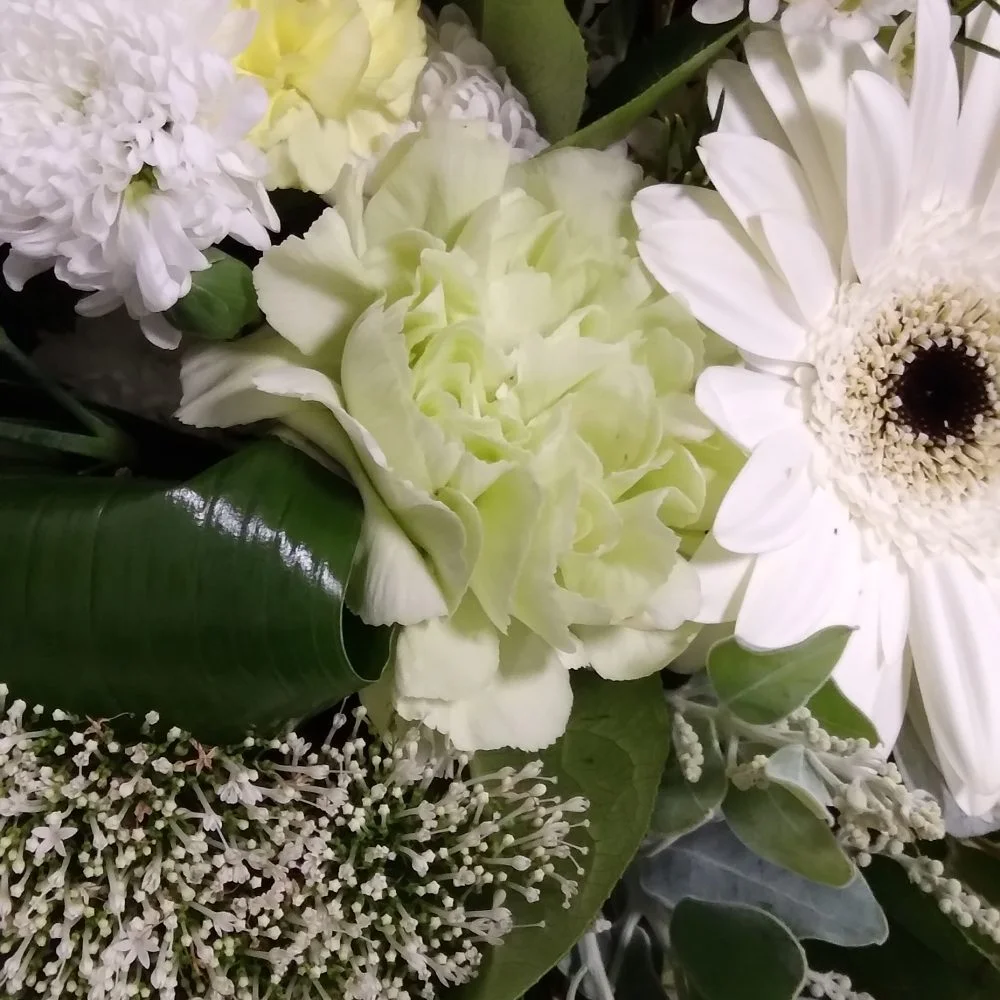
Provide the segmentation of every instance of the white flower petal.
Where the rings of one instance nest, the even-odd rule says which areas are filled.
[[[840,248],[845,236],[844,213],[844,197],[817,122],[813,115],[784,39],[779,32],[759,31],[750,34],[745,41],[747,63],[760,91],[780,125],[783,135],[783,143],[798,160],[809,185],[823,225],[824,240],[831,249]],[[769,134],[759,133],[763,138],[770,138]]]
[[[438,618],[402,629],[397,639],[395,663],[395,680],[397,693],[402,697],[454,701],[472,697],[491,683],[499,668],[500,635],[485,616],[475,600],[467,598],[451,618]]]
[[[717,114],[720,100],[723,104],[718,128],[720,132],[759,136],[791,155],[792,151],[784,131],[769,103],[762,92],[748,66],[733,59],[725,58],[714,63],[708,75],[707,83],[709,108]],[[752,32],[746,41],[751,39],[766,32]]]
[[[664,230],[642,232],[639,244],[640,255],[649,270],[668,292],[680,294],[700,321],[736,345],[762,355],[787,360],[796,360],[804,348],[804,331],[794,317],[797,309],[788,292],[763,260],[749,253],[719,221],[677,221]]]
[[[698,575],[700,594],[700,607],[693,620],[702,623],[716,624],[735,621],[754,563],[754,557],[731,552],[720,545],[713,534],[708,534],[688,564]]]
[[[758,553],[782,548],[798,537],[809,522],[811,501],[816,490],[807,465],[814,442],[806,430],[788,430],[768,436],[753,452],[721,503],[714,527],[715,537],[723,547],[737,553]]]
[[[589,627],[578,627],[576,631],[581,641],[583,656],[596,672],[607,680],[624,681],[644,677],[661,669],[682,653],[698,631],[698,625],[691,622],[675,630],[661,631],[618,626],[605,628]]]
[[[751,451],[770,435],[790,428],[803,426],[802,410],[795,397],[796,387],[782,378],[744,368],[723,366],[706,368],[696,383],[695,399],[700,409],[729,437],[746,450]]]
[[[693,619],[700,606],[700,588],[698,576],[687,560],[678,557],[666,581],[653,594],[644,612],[635,619],[624,623],[635,628],[656,631],[671,631],[677,629],[686,621]]]
[[[848,224],[851,253],[857,272],[863,281],[881,261],[899,229],[909,180],[911,135],[906,104],[899,89],[873,73],[861,71],[852,77],[849,86],[847,136]]]
[[[915,61],[910,103],[912,122],[912,159],[911,196],[923,209],[932,209],[940,203],[954,152],[959,108],[958,73],[953,53],[949,6],[939,0],[917,0]]]
[[[984,202],[1000,172],[1000,60],[993,55],[968,49],[966,55],[968,70],[967,81],[963,94],[957,134],[950,163],[951,186],[958,196],[974,204]],[[967,15],[966,30],[970,39],[1000,50],[1000,14],[987,3],[982,3]]]
[[[946,779],[961,807],[974,814],[987,801],[1000,799],[1000,677],[995,666],[1000,646],[1000,609],[987,583],[963,559],[949,554],[923,560],[911,569],[912,618],[910,628],[910,645],[933,743]]]
[[[734,19],[742,13],[744,6],[743,0],[697,0],[692,8],[692,15],[696,21],[707,24],[714,24],[723,23]]]
[[[839,283],[837,271],[828,246],[814,226],[797,217],[777,212],[766,212],[760,214],[759,223],[772,257],[783,274],[805,320],[816,320],[826,315],[834,303]]]
[[[842,507],[828,492],[820,491],[815,495],[797,537],[784,547],[757,557],[737,619],[736,634],[750,648],[769,649],[782,648],[802,641],[823,628],[835,625],[856,625],[858,612],[857,604],[862,585],[859,538]]]

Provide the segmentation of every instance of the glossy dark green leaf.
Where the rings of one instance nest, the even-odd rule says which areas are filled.
[[[713,816],[725,797],[728,786],[724,763],[712,721],[690,717],[689,722],[698,734],[704,754],[704,762],[700,779],[696,782],[687,782],[676,755],[670,758],[664,771],[652,816],[650,832],[668,843],[702,825]]]
[[[594,93],[587,112],[587,124],[557,145],[596,148],[604,148],[626,137],[636,124],[651,115],[670,92],[681,86],[720,55],[743,28],[743,20],[714,25],[702,24],[689,18],[673,23],[655,33],[633,54],[611,72]]]
[[[364,626],[344,609],[344,591],[354,562],[362,521],[362,504],[352,487],[299,452],[277,441],[262,441],[247,448],[180,486],[117,477],[8,476],[0,492],[0,624],[6,648],[2,680],[28,701],[99,717],[152,710],[209,743],[239,739],[250,726],[265,730],[329,706],[379,675],[390,653],[390,632]]]
[[[646,833],[670,738],[668,715],[658,675],[634,681],[607,681],[588,671],[576,671],[573,676],[574,706],[568,729],[554,747],[539,753],[500,751],[476,755],[474,765],[482,773],[508,765],[519,767],[534,759],[544,760],[546,774],[556,776],[561,796],[585,795],[590,801],[589,830],[574,830],[574,840],[590,849],[579,861],[585,870],[570,908],[564,908],[561,890],[552,884],[542,888],[542,900],[531,906],[512,896],[508,899],[516,924],[535,924],[544,919],[544,931],[529,927],[514,930],[488,958],[479,977],[449,996],[470,1000],[516,1000],[563,957],[588,928],[636,852]]]
[[[748,848],[771,862],[812,880],[829,886],[840,887],[847,885],[854,876],[855,868],[838,844],[832,830],[790,791],[779,784],[772,783],[764,788],[752,788],[746,791],[731,789],[723,804],[723,814],[731,829]]]
[[[855,949],[836,948],[825,944],[807,944],[811,965],[819,969],[834,969],[849,974],[857,991],[864,990],[881,1000],[993,1000],[1000,996],[1000,973],[980,951],[972,946],[955,923],[941,912],[936,900],[912,884],[900,866],[887,859],[877,857],[863,873],[889,919],[890,933],[885,945]]]
[[[846,739],[867,739],[873,746],[879,742],[878,734],[872,722],[843,695],[835,681],[830,679],[808,701],[807,706],[815,718],[828,733]]]
[[[479,27],[481,39],[525,96],[538,122],[540,132],[551,141],[562,139],[576,128],[583,107],[587,78],[587,55],[580,31],[567,11],[564,0],[475,0],[466,6]]]
[[[723,640],[714,646],[709,653],[707,663],[708,673],[721,704],[743,720],[758,725],[770,724],[784,718],[803,705],[827,682],[850,637],[851,629],[839,626],[826,629],[793,646],[766,652],[752,651],[741,646],[735,638]]]
[[[719,903],[688,898],[680,901],[674,911],[670,926],[671,946],[684,972],[703,1000],[794,1000],[805,981],[806,965],[803,949],[783,923],[760,909],[739,904]]]

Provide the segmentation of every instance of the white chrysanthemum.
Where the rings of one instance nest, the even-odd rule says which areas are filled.
[[[872,39],[880,28],[892,27],[894,15],[913,9],[913,0],[783,0],[749,0],[748,6],[745,0],[696,0],[692,12],[696,20],[710,24],[726,22],[735,19],[747,8],[750,19],[757,23],[769,22],[780,16],[781,28],[790,35],[812,33],[826,30],[843,39],[861,41]]]
[[[1000,405],[1000,59],[967,51],[961,77],[951,50],[949,14],[945,0],[920,0],[914,71],[909,101],[886,55],[875,46],[784,37],[770,29],[751,34],[746,43],[748,65],[718,64],[712,86],[726,88],[720,131],[702,139],[701,156],[717,192],[670,186],[647,188],[635,202],[644,262],[668,289],[684,296],[697,317],[743,350],[747,366],[707,369],[696,394],[701,408],[752,455],[721,505],[712,538],[698,555],[705,621],[735,620],[739,638],[754,648],[784,647],[831,623],[858,625],[835,675],[849,696],[874,718],[886,743],[894,742],[906,708],[911,666],[915,669],[912,713],[963,810],[977,815],[1000,801]],[[984,4],[968,20],[969,37],[993,47],[1000,45],[1000,16]]]
[[[477,39],[471,21],[459,7],[450,4],[442,10],[436,24],[432,21],[428,34],[428,63],[418,84],[411,113],[411,122],[418,126],[435,116],[484,122],[490,134],[505,141],[512,148],[514,161],[526,159],[545,149],[549,145],[538,132],[536,122],[524,96],[511,82],[505,70],[498,66],[490,50]]]
[[[228,0],[195,0],[152,6],[140,0],[91,0],[81,4],[49,0],[5,0],[0,9],[4,56],[0,63],[0,242],[13,245],[3,273],[11,287],[19,290],[28,278],[52,267],[63,282],[92,294],[78,308],[86,315],[101,315],[124,303],[151,339],[175,347],[177,335],[159,315],[189,291],[191,273],[209,266],[202,251],[229,235],[262,249],[270,243],[264,227],[279,224],[260,181],[265,167],[262,156],[243,139],[266,109],[266,95],[254,81],[238,77],[230,62],[252,31],[252,14],[230,11]]]

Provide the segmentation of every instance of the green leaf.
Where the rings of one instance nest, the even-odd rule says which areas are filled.
[[[856,947],[884,942],[889,931],[884,913],[860,873],[844,888],[835,888],[812,881],[769,862],[746,847],[722,821],[701,828],[639,861],[639,880],[646,893],[669,909],[686,897],[756,906],[782,920],[797,937],[825,940],[841,946]]]
[[[479,23],[481,39],[508,73],[514,85],[523,92],[544,136],[552,142],[562,139],[576,128],[583,106],[586,89],[588,63],[583,39],[563,0],[477,0],[472,16]]]
[[[716,25],[702,24],[689,17],[683,21],[673,23],[653,34],[641,48],[612,71],[594,93],[588,111],[589,123],[557,145],[603,149],[626,137],[635,124],[651,115],[669,93],[689,80],[700,70],[716,59],[743,29],[743,20]]]
[[[739,904],[709,902],[689,898],[681,901],[676,907],[670,925],[670,937],[675,956],[689,979],[704,1000],[791,1000],[798,995],[805,981],[806,963],[803,949],[782,922],[762,910]]]
[[[178,487],[125,478],[80,478],[50,475],[6,477],[0,502],[0,545],[5,553],[0,579],[0,622],[6,648],[2,680],[24,699],[100,718],[152,710],[207,742],[238,741],[251,726],[265,731],[333,704],[379,675],[390,653],[390,631],[365,627],[344,609],[343,596],[355,558],[362,521],[361,502],[351,486],[288,445],[269,440],[254,444]]]
[[[874,747],[879,741],[878,734],[872,722],[844,696],[834,680],[830,679],[810,698],[807,704],[810,711],[824,729],[832,735],[845,739],[867,739]]]
[[[723,805],[723,813],[732,830],[746,846],[767,860],[822,884],[838,887],[846,886],[854,876],[855,868],[839,846],[833,833],[824,821],[820,819],[789,790],[771,782],[767,787],[742,791],[731,789]]]
[[[889,859],[877,857],[863,873],[889,918],[890,934],[884,945],[855,949],[842,949],[819,943],[807,945],[812,968],[835,969],[850,975],[856,991],[865,990],[881,1000],[993,1000],[1000,996],[1000,974],[978,950],[971,946],[957,926],[941,912],[935,899],[912,884],[900,866]]]
[[[767,725],[781,720],[806,703],[827,681],[842,653],[851,633],[851,629],[839,626],[826,629],[795,645],[774,651],[758,652],[745,649],[733,638],[721,641],[710,650],[707,663],[708,673],[721,705],[746,722],[757,725]]]
[[[546,774],[557,776],[561,796],[585,795],[590,801],[590,829],[574,831],[574,839],[590,850],[580,861],[585,870],[570,908],[564,908],[561,890],[551,884],[543,888],[541,901],[531,906],[512,894],[508,900],[516,925],[546,922],[544,931],[528,927],[514,930],[489,956],[478,978],[449,995],[464,1000],[515,1000],[559,961],[588,928],[636,852],[647,830],[669,743],[669,720],[658,675],[633,681],[607,681],[588,671],[575,671],[573,677],[574,705],[567,731],[554,747],[539,753],[504,751],[477,754],[473,765],[482,774],[504,766],[520,767],[534,759],[544,760]]]
[[[244,263],[215,248],[211,248],[205,252],[210,264],[209,268],[192,274],[192,286],[188,294],[165,313],[166,319],[179,330],[209,340],[232,340],[245,328],[261,323],[263,319],[258,303],[251,269]]]
[[[650,832],[662,838],[668,843],[700,826],[711,818],[722,803],[728,787],[724,764],[714,726],[709,719],[690,718],[689,722],[698,734],[704,753],[704,761],[701,778],[695,784],[686,780],[676,756],[671,757],[665,769],[653,811]]]

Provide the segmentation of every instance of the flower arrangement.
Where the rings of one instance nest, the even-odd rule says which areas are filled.
[[[0,547],[0,620],[7,649],[0,681],[0,990],[6,997],[96,1000],[634,1000],[970,1000],[1000,993],[1000,691],[993,669],[1000,617],[996,546],[1000,301],[1000,8],[991,0],[677,0],[477,0],[191,0],[158,8],[133,0],[9,0],[0,7]]]

